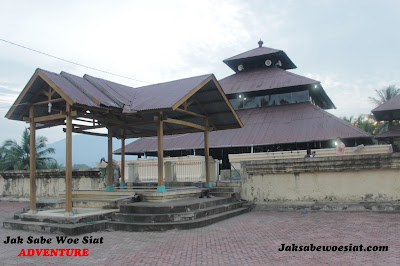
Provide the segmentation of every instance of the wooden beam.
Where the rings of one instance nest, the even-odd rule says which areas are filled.
[[[109,135],[107,134],[101,133],[89,132],[77,129],[73,129],[72,132],[77,133],[89,135],[96,136],[106,137]],[[67,129],[63,128],[63,131],[66,132],[66,130]]]
[[[39,76],[50,86],[63,98],[67,101],[66,102],[71,105],[75,102],[65,93],[59,88],[58,87],[55,83],[42,72],[39,69],[38,73],[38,77]]]
[[[111,128],[108,128],[108,167],[107,165],[108,170],[107,189],[108,190],[113,186],[113,182],[112,178],[113,174],[113,164],[112,145],[112,139],[113,137]]]
[[[160,119],[158,119],[157,123],[158,151],[158,185],[159,187],[164,186],[163,165],[164,167],[163,155],[164,157],[163,146],[163,121],[161,117],[162,114],[160,114]]]
[[[176,103],[172,106],[173,111],[174,110],[184,103],[186,101],[199,90],[211,80],[214,78],[212,77],[216,78],[212,75],[211,76],[203,81],[188,93]]]
[[[208,121],[212,126],[214,129],[215,130],[216,130],[216,126],[215,125],[212,121],[209,115],[203,106],[197,98],[194,98],[194,100],[206,116],[210,118],[209,120],[208,118]]]
[[[72,126],[71,105],[67,103],[66,108],[67,115],[66,120],[66,167],[65,171],[66,177],[66,203],[65,212],[70,213],[72,212]]]
[[[178,107],[175,111],[183,112],[184,113],[197,117],[201,118],[205,118],[207,116],[205,115],[204,115],[193,112],[179,108]]]
[[[34,120],[35,123],[39,123],[49,121],[56,120],[65,119],[67,114],[65,112],[61,111],[60,112],[59,114],[48,115],[46,116],[35,117]],[[77,111],[71,111],[71,117],[77,116]],[[25,117],[23,118],[26,122],[30,122],[30,118]]]
[[[206,127],[193,123],[181,120],[174,119],[170,118],[168,118],[163,122],[177,124],[182,125],[199,129],[203,131],[206,130]]]
[[[216,79],[214,75],[212,75],[213,77],[213,81],[220,93],[223,98],[228,105],[231,111],[234,115],[240,126],[241,127],[243,127],[243,124],[238,116],[236,112],[227,98],[225,94],[225,93],[220,86],[220,85]]]
[[[35,105],[40,105],[45,104],[57,102],[62,101],[66,101],[62,98],[56,98],[58,99],[54,99],[43,101],[37,102],[32,104],[34,105],[37,106]]]
[[[124,134],[125,132],[123,128],[121,131],[122,138],[121,139],[121,183],[125,183],[125,138]]]
[[[35,111],[34,106],[31,106],[29,110],[29,116],[31,120],[30,125],[30,169],[30,211],[35,213],[36,209],[36,147],[35,126],[34,119]]]

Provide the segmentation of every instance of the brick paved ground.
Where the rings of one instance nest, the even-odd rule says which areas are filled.
[[[104,237],[104,245],[91,245],[31,244],[7,245],[3,243],[7,236],[16,237],[22,235],[25,239],[29,236],[40,237],[40,236],[51,237],[55,243],[55,236],[50,234],[0,229],[0,265],[51,265],[55,264],[64,265],[169,265],[282,265],[295,264],[299,265],[310,264],[314,265],[329,264],[341,265],[346,264],[389,265],[400,264],[400,214],[378,213],[314,213],[302,214],[298,212],[252,212],[203,228],[183,231],[151,232],[136,233],[124,232],[103,232],[88,234],[97,237]],[[389,252],[279,252],[282,243],[289,244],[306,245],[312,243],[316,245],[389,245]],[[22,248],[89,248],[89,257],[17,257]],[[15,210],[20,210],[27,203],[9,202],[0,202],[0,220],[10,217]],[[84,236],[79,236],[80,241]]]

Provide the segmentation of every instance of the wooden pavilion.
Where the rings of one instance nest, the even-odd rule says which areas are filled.
[[[206,187],[211,187],[209,165],[209,131],[238,128],[243,125],[214,75],[210,74],[136,88],[129,87],[106,80],[86,75],[79,77],[63,72],[58,74],[43,70],[38,68],[6,115],[8,119],[24,121],[30,124],[30,213],[36,213],[36,193],[35,140],[36,130],[56,126],[64,125],[66,134],[66,213],[72,213],[72,132],[108,137],[108,161],[112,163],[112,144],[113,136],[121,140],[122,149],[121,153],[123,166],[125,159],[125,139],[130,138],[158,136],[158,192],[165,192],[163,165],[163,135],[169,135],[198,132],[203,132],[204,136]],[[112,181],[112,171],[108,171],[107,186],[108,191],[113,190]],[[122,187],[125,183],[125,172],[122,166]],[[98,129],[106,129],[108,133],[99,133]]]

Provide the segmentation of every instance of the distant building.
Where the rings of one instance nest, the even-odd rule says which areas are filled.
[[[230,168],[227,154],[236,153],[263,152],[273,151],[322,148],[333,147],[335,137],[341,137],[347,146],[371,143],[371,135],[325,111],[336,107],[326,93],[319,81],[295,74],[286,70],[297,68],[284,51],[264,47],[261,40],[257,48],[226,59],[222,61],[236,73],[219,81],[221,86],[244,125],[244,128],[210,132],[210,155],[223,161],[223,168]],[[201,132],[171,136],[165,136],[164,141],[165,156],[178,156],[195,154],[202,155],[203,139]],[[157,155],[157,139],[144,137],[126,146],[125,153],[133,155]]]
[[[392,144],[393,148],[396,152],[400,151],[399,143],[400,135],[400,126],[397,124],[393,124],[393,121],[400,120],[400,94],[373,109],[372,111],[377,121],[388,121],[388,130],[374,137],[380,141]]]

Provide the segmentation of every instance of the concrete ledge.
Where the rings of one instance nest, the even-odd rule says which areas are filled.
[[[292,173],[321,172],[331,171],[336,172],[347,170],[381,169],[393,168],[392,169],[400,168],[400,153],[393,153],[391,154],[358,155],[350,156],[336,156],[317,158],[285,159],[254,161],[241,162],[242,169],[249,175],[258,174],[269,174]]]
[[[165,202],[179,199],[188,198],[192,198],[200,195],[202,191],[202,189],[198,188],[188,188],[184,189],[172,190],[168,190],[165,192],[161,192],[163,193],[152,191],[143,191],[137,192],[138,196],[139,194],[145,202]]]
[[[352,202],[272,202],[260,203],[254,204],[254,211],[284,211],[305,212],[303,211],[312,212],[316,212],[320,211],[325,212],[336,212],[334,211],[343,212],[391,212],[400,213],[400,201],[393,202],[360,202],[356,203]]]

